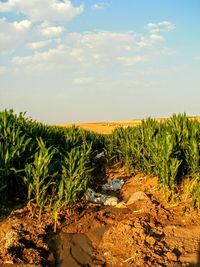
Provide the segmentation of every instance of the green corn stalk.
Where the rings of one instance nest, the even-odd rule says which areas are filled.
[[[158,142],[156,148],[157,150],[155,156],[153,156],[154,164],[154,170],[155,174],[159,176],[160,180],[160,185],[167,190],[171,190],[174,191],[177,184],[177,176],[181,162],[180,160],[175,157],[175,147],[174,138],[171,134],[166,132],[166,134],[164,137],[160,137],[157,141]]]
[[[77,147],[73,148],[70,152],[68,152],[64,159],[62,166],[62,178],[61,182],[63,185],[65,203],[71,208],[74,203],[80,194],[80,193],[85,191],[90,174],[92,170],[88,165],[88,157],[90,152],[91,146],[89,146],[87,151],[85,151]]]
[[[55,150],[50,147],[51,148],[47,148],[46,149],[45,144],[41,138],[37,138],[38,143],[39,151],[35,153],[34,157],[34,161],[33,164],[26,164],[25,169],[26,176],[23,177],[24,184],[27,186],[27,194],[28,206],[31,206],[31,203],[35,203],[36,207],[39,211],[39,220],[40,218],[43,210],[48,200],[48,189],[54,184],[53,179],[57,174],[58,173],[51,173],[50,168],[50,166]],[[36,211],[33,211],[33,215],[34,215]]]
[[[53,207],[53,211],[54,227],[54,232],[56,232],[58,221],[58,217],[61,209],[64,204],[64,198],[63,200],[64,194],[64,182],[62,179],[59,183],[58,188],[58,199],[56,200],[54,200]]]
[[[200,147],[198,141],[193,137],[188,141],[188,145],[186,149],[185,148],[185,153],[186,163],[188,167],[188,173],[191,174],[195,174],[195,173],[200,171],[200,151]]]
[[[18,181],[18,173],[22,171],[24,167],[23,160],[24,156],[27,154],[29,143],[30,145],[31,138],[28,138],[26,134],[22,131],[18,122],[18,118],[14,115],[12,111],[7,111],[0,113],[0,187],[2,192],[0,197],[1,201],[6,201],[15,194],[13,188],[15,188],[15,192],[20,191],[20,184]]]
[[[200,173],[196,173],[190,181],[188,185],[187,185],[185,189],[185,193],[192,197],[192,207],[195,208],[200,209]]]

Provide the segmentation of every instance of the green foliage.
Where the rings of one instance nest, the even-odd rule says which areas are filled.
[[[51,210],[56,222],[60,209],[64,204],[70,209],[84,191],[86,187],[92,169],[96,167],[97,163],[94,159],[95,155],[101,152],[105,147],[104,136],[98,135],[83,130],[76,127],[66,128],[48,126],[26,118],[24,112],[17,115],[11,110],[6,110],[0,113],[0,203],[10,201],[14,201],[17,196],[28,202],[32,215],[36,214],[40,217],[42,213],[47,207]]]
[[[70,208],[72,205],[76,200],[80,193],[84,191],[86,188],[87,183],[89,178],[89,175],[92,170],[88,165],[88,158],[91,148],[92,147],[88,147],[88,150],[83,150],[78,147],[76,147],[66,154],[68,155],[64,157],[64,158],[62,166],[62,173],[61,188],[63,188],[65,201],[68,205]]]
[[[51,163],[55,150],[50,147],[48,148],[45,147],[45,143],[43,142],[42,138],[38,138],[40,139],[37,139],[38,143],[39,151],[35,152],[34,159],[33,163],[27,163],[25,166],[25,174],[26,174],[23,178],[23,180],[27,188],[28,195],[27,196],[28,203],[29,207],[32,202],[36,204],[35,208],[38,208],[39,212],[39,219],[40,217],[42,212],[46,203],[47,203],[49,195],[48,194],[48,188],[54,184],[53,179],[57,174],[52,171],[51,170]],[[35,210],[33,210],[33,214],[31,215],[34,215]]]
[[[57,198],[54,197],[53,204],[53,209],[54,227],[54,231],[56,231],[57,222],[59,213],[62,207],[67,205],[67,207],[71,209],[73,205],[81,195],[85,192],[86,188],[92,169],[89,165],[89,161],[91,150],[91,146],[85,143],[80,147],[76,147],[72,148],[70,152],[67,152],[65,156],[63,156],[62,165],[61,164],[62,169],[62,173],[59,179],[57,188],[54,190],[58,191],[56,192]]]
[[[187,118],[185,114],[181,115],[181,114],[176,115],[174,114],[168,121],[160,123],[150,118],[142,122],[142,125],[137,127],[119,128],[113,131],[113,134],[109,138],[107,147],[111,162],[121,162],[126,168],[128,173],[141,171],[149,175],[155,175],[159,177],[160,186],[166,189],[166,190],[175,191],[178,183],[182,181],[186,175],[190,175],[192,178],[197,173],[199,173],[200,165],[200,123],[196,121],[192,121]],[[196,196],[198,192],[199,180],[196,178],[195,183],[196,187],[192,187],[191,194]]]
[[[6,201],[14,194],[13,189],[18,186],[18,180],[15,178],[19,172],[24,166],[23,164],[23,160],[26,156],[28,152],[27,148],[31,140],[21,129],[18,122],[21,118],[22,114],[18,117],[12,113],[14,111],[6,111],[0,113],[0,188],[1,192],[0,199],[2,201]]]
[[[200,123],[187,118],[186,114],[173,115],[168,121],[159,123],[155,120],[149,118],[143,121],[141,125],[137,127],[117,128],[109,135],[102,135],[93,133],[76,127],[66,128],[48,126],[26,118],[24,112],[17,115],[11,110],[6,110],[0,113],[0,203],[10,201],[14,201],[16,197],[24,198],[32,208],[32,215],[36,214],[40,217],[47,207],[51,210],[55,223],[55,229],[61,209],[65,206],[71,209],[73,206],[84,193],[91,175],[92,170],[99,170],[101,165],[109,162],[109,164],[118,163],[124,165],[129,175],[135,172],[143,172],[149,175],[158,175],[160,186],[166,190],[172,192],[177,191],[177,186],[186,176],[191,178],[186,190],[188,195],[192,196],[193,206],[200,207],[200,181],[199,177],[200,171]],[[95,155],[104,151],[106,156],[104,157],[103,161],[95,159]]]
[[[190,183],[187,184],[185,192],[189,195],[192,196],[192,205],[195,209],[196,208],[200,209],[200,173],[196,173],[192,178],[190,182]]]

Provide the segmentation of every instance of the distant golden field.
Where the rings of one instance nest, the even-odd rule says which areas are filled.
[[[74,125],[82,128],[86,130],[87,130],[102,134],[109,134],[117,127],[123,127],[125,128],[129,126],[137,126],[141,124],[141,120],[137,119],[139,120],[118,121],[110,122],[86,122],[74,124],[67,124],[61,125],[65,127],[70,127]],[[200,121],[200,116],[197,116],[193,117],[189,117],[193,120],[197,120]],[[155,120],[159,121],[163,121],[168,119],[166,118],[158,118]]]

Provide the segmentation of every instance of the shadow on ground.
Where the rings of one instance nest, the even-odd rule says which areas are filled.
[[[197,263],[195,264],[190,264],[189,267],[200,267],[200,242],[199,240],[198,246],[197,259]]]

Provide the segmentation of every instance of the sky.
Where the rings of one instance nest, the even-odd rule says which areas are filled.
[[[0,0],[0,110],[12,109],[16,112],[26,112],[26,116],[47,124],[59,124],[84,122],[141,119],[149,117],[168,117],[175,113],[186,113],[191,116],[200,115],[200,0],[111,0],[107,1],[93,0]]]

